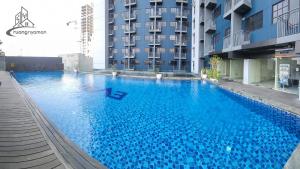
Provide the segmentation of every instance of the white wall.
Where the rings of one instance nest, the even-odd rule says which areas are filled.
[[[103,0],[95,0],[93,1],[94,5],[94,32],[92,46],[92,55],[95,69],[105,69],[105,1]]]

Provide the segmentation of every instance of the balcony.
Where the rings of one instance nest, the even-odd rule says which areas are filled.
[[[250,32],[244,31],[242,30],[233,34],[233,47],[241,47],[239,46],[250,44]]]
[[[157,19],[163,18],[162,17],[162,10],[160,8],[154,9],[156,8],[154,8],[150,9],[150,11],[149,18],[152,19],[158,18]]]
[[[187,59],[187,53],[183,52],[181,53],[177,52],[175,53],[174,54],[174,59]]]
[[[148,52],[148,59],[160,59],[161,57],[161,53],[159,52],[155,52],[152,51]]]
[[[180,22],[176,22],[175,31],[177,33],[187,33],[188,31],[188,27],[187,23],[182,23],[182,24],[181,26]]]
[[[124,55],[124,59],[134,59],[135,57],[135,53],[129,53],[125,52]]]
[[[108,32],[109,37],[110,36],[114,36],[114,30],[113,29],[109,29]]]
[[[296,37],[300,35],[300,8],[293,10],[285,14],[284,14],[277,19],[277,38],[280,38],[280,40],[284,40],[284,42],[296,41],[299,40],[299,37]]]
[[[231,19],[232,7],[232,0],[225,0],[224,6],[225,4],[224,9],[224,16],[223,14],[224,19],[230,20]]]
[[[208,54],[215,52],[215,44],[212,44],[208,46]]]
[[[185,9],[184,8],[181,12],[181,8],[177,8],[176,11],[175,16],[176,14],[176,19],[182,19],[180,18],[187,20],[188,19],[189,11]]]
[[[114,24],[114,17],[109,17],[108,20],[109,25],[110,24]]]
[[[176,3],[181,4],[182,3],[187,5],[188,4],[188,0],[176,0]]]
[[[109,9],[108,7],[109,11],[113,11],[115,8],[114,4],[111,2],[109,4]]]
[[[216,24],[214,19],[208,18],[205,22],[205,32],[208,33],[214,33],[216,30]]]
[[[155,37],[151,37],[149,40],[149,45],[152,46],[158,46],[162,43],[160,43],[161,41],[158,37],[154,38]]]
[[[252,5],[252,4],[251,0],[234,0],[234,10],[236,13],[243,14],[247,13],[250,9],[251,11]]]
[[[131,34],[136,33],[136,27],[127,25],[125,27],[124,33],[127,34]]]
[[[185,46],[185,48],[188,44],[188,42],[187,37],[183,36],[182,37],[180,40],[180,36],[176,36],[174,44],[176,46]]]
[[[132,20],[130,21],[136,20],[136,12],[134,11],[130,12],[126,12],[124,18],[125,22],[126,21]]]
[[[124,46],[127,47],[132,47],[136,45],[136,39],[133,35],[132,37],[126,37],[124,42]]]
[[[150,4],[154,4],[157,3],[161,4],[163,1],[164,0],[149,0]]]
[[[205,0],[205,7],[208,9],[212,10],[216,7],[217,3],[216,0]]]
[[[137,2],[135,1],[137,0],[124,0],[124,6],[127,7],[131,6],[135,6]]]
[[[199,20],[200,20],[200,24],[203,25],[204,25],[204,14],[202,15],[200,15]]]
[[[151,21],[149,28],[149,32],[152,33],[157,32],[161,32],[161,28],[162,29],[160,24],[152,22]]]
[[[231,47],[231,35],[230,34],[226,36],[225,35],[223,42],[223,50],[225,50]]]
[[[114,47],[114,43],[112,39],[110,39],[108,45],[109,48],[113,48]]]

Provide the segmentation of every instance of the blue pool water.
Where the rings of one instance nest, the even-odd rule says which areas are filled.
[[[174,168],[179,169],[218,168],[271,168],[278,169],[283,167],[300,140],[300,119],[295,116],[237,95],[219,88],[212,84],[196,81],[171,81],[167,80],[159,82],[151,80],[115,78],[99,75],[68,74],[59,72],[16,73],[17,79],[25,90],[45,113],[48,118],[67,136],[80,147],[103,164],[112,169],[135,168]]]

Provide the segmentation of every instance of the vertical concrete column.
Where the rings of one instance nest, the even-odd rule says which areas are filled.
[[[279,65],[278,61],[279,63],[278,58],[275,58],[275,77],[274,88],[277,89],[279,88],[279,70],[278,63]]]
[[[250,67],[251,67],[250,62],[251,62],[250,59],[244,59],[244,63],[243,78],[243,84],[250,84],[250,70],[251,72]]]

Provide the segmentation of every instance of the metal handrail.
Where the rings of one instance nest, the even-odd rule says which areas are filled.
[[[300,33],[300,8],[299,8],[292,10],[287,13],[284,14],[278,17],[277,22],[277,35],[278,39],[280,37],[288,36]]]

